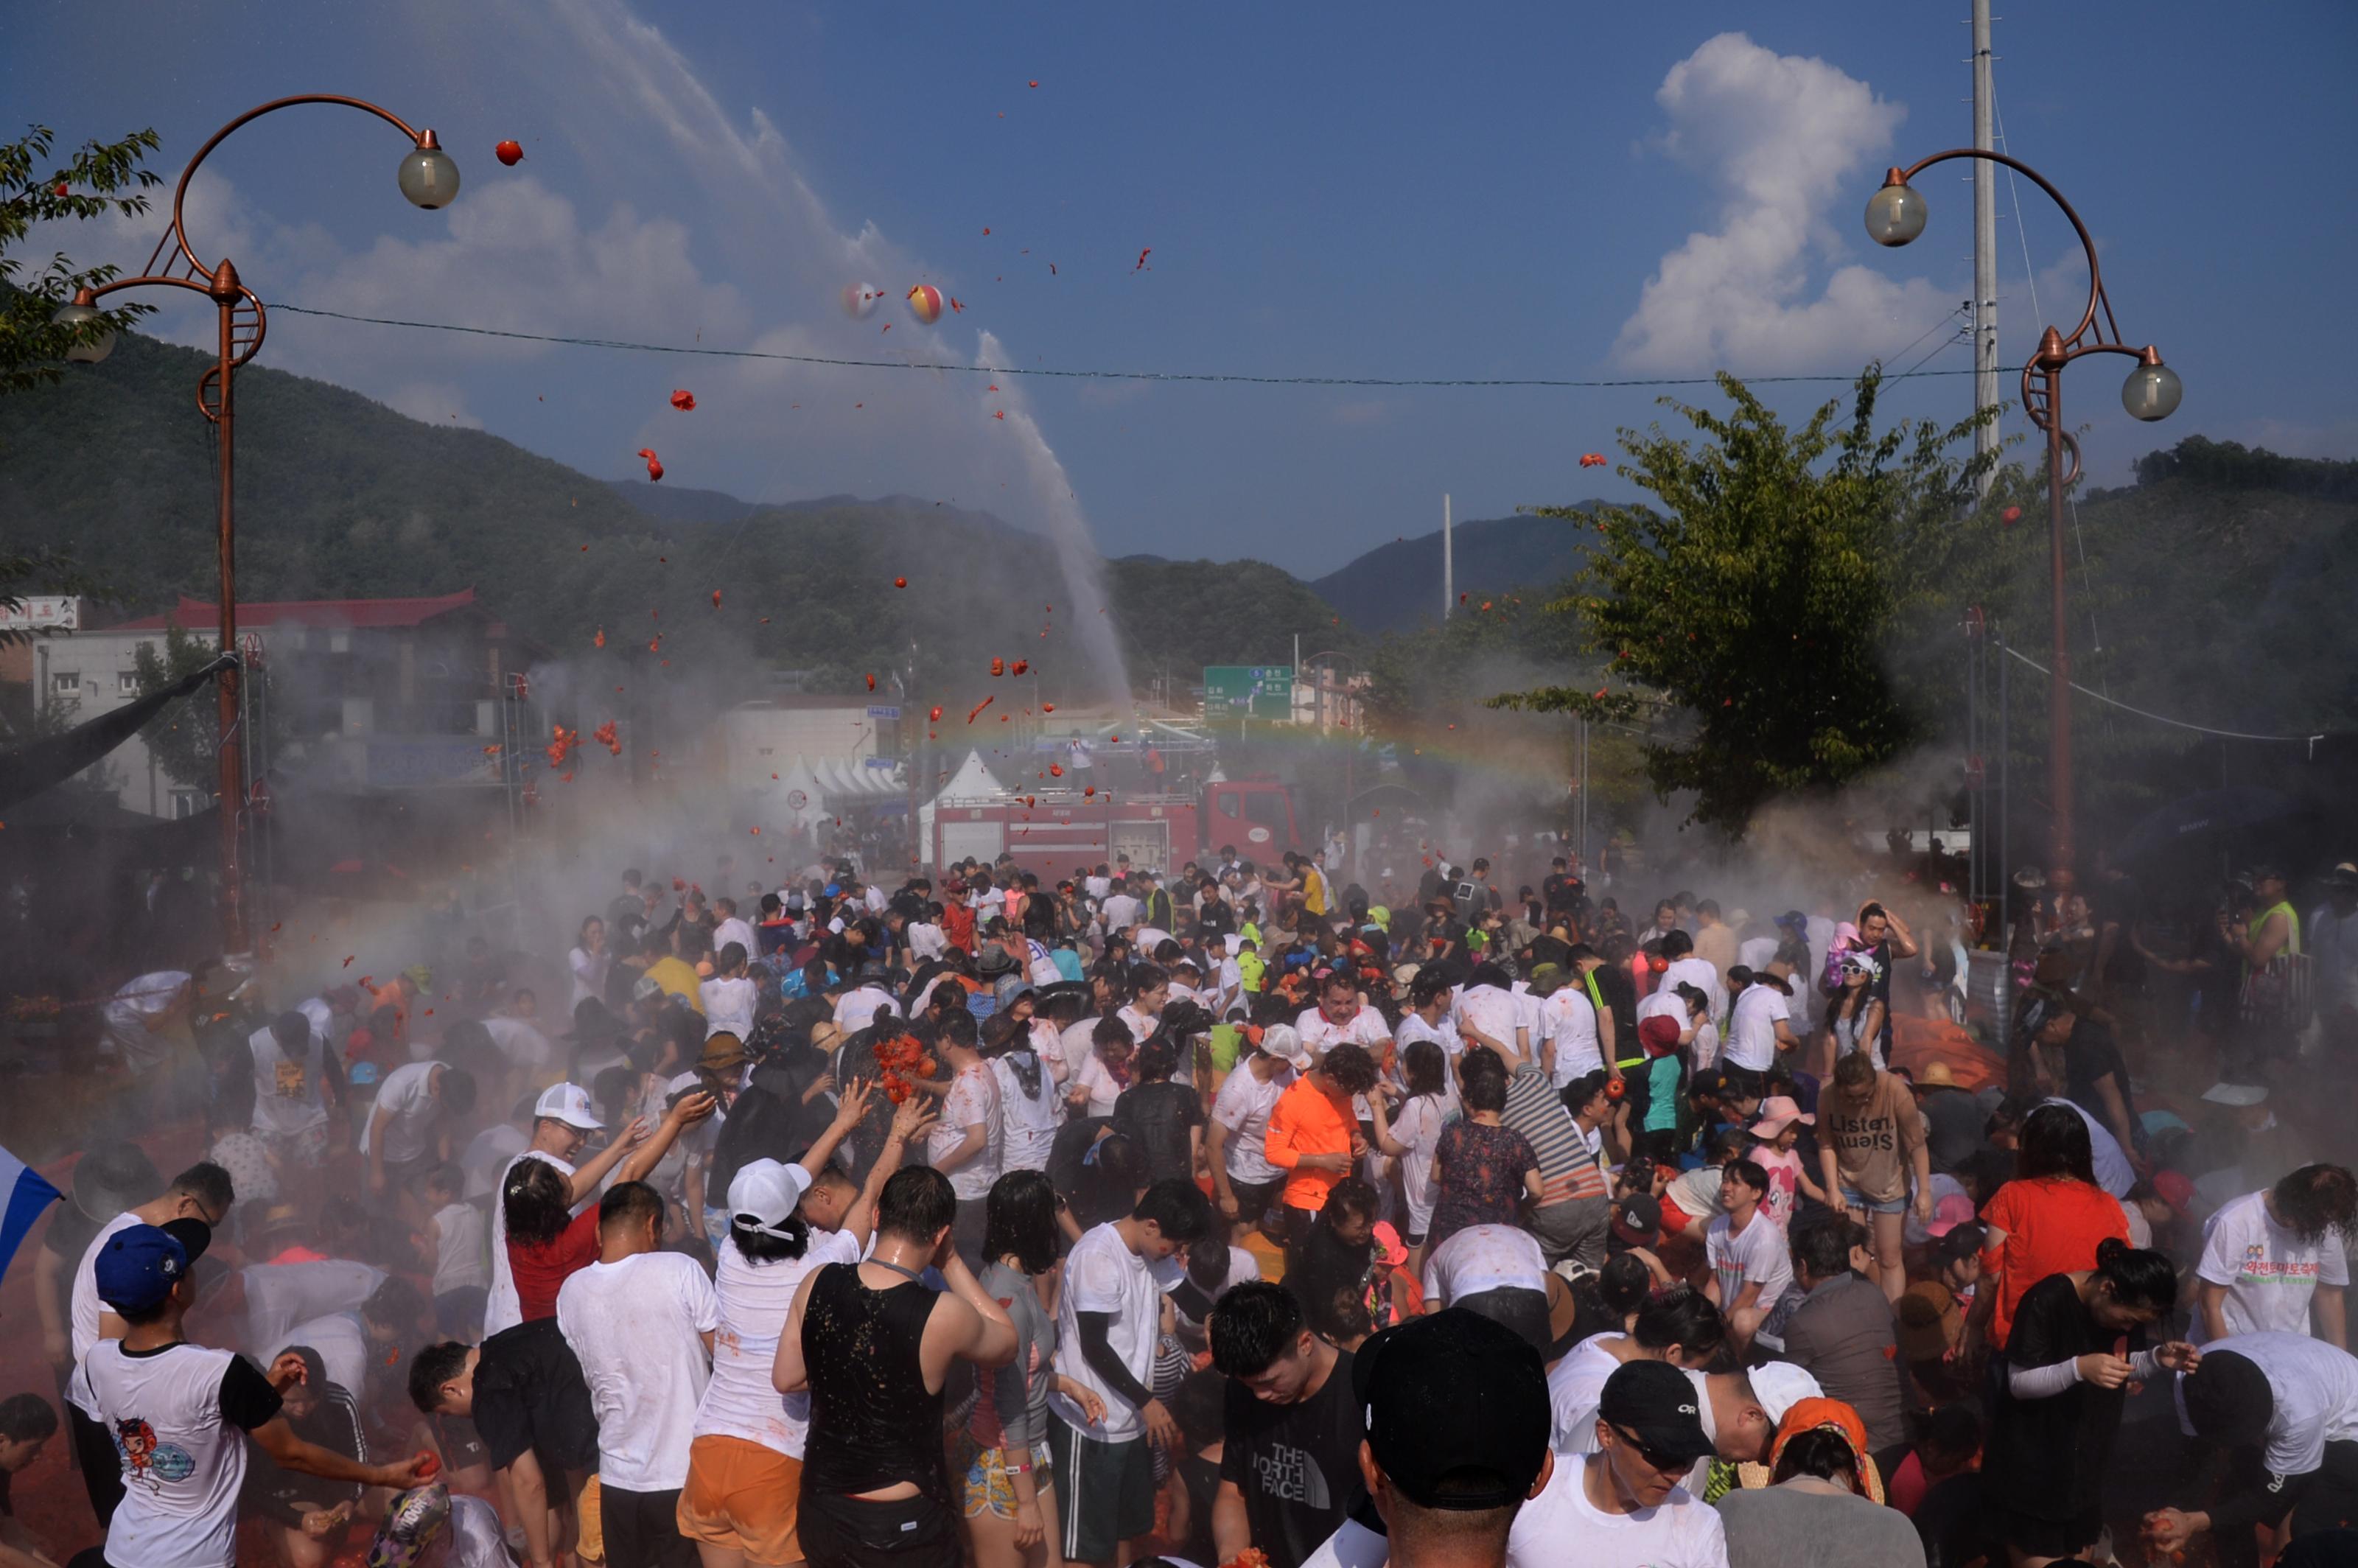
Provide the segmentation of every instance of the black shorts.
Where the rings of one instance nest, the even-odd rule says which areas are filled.
[[[1282,1173],[1266,1183],[1249,1183],[1230,1178],[1230,1186],[1238,1206],[1238,1220],[1246,1225],[1257,1224],[1276,1204],[1288,1178]]]
[[[598,1422],[578,1361],[552,1317],[525,1323],[492,1336],[482,1344],[475,1372],[472,1419],[494,1469],[507,1469],[527,1448],[536,1453],[553,1495],[562,1484],[561,1472],[595,1470],[598,1461]]]
[[[599,1497],[600,1528],[609,1568],[697,1568],[700,1558],[695,1544],[685,1539],[676,1521],[681,1492],[679,1488],[651,1492],[634,1492],[601,1485]]]
[[[808,1568],[962,1568],[964,1558],[957,1520],[950,1507],[922,1494],[905,1499],[874,1501],[815,1491],[806,1486],[799,1498],[795,1530]]]

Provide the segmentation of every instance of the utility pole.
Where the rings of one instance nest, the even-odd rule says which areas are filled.
[[[1444,513],[1443,535],[1444,573],[1444,619],[1447,621],[1454,610],[1455,601],[1454,580],[1454,563],[1450,495],[1444,493]]]
[[[1988,159],[1975,158],[1973,170],[1974,202],[1974,412],[1989,408],[1999,403],[1995,202],[1996,165]],[[1973,146],[1982,152],[1995,151],[1990,0],[1973,0],[1971,24],[1973,38],[1972,69]],[[2000,431],[1995,418],[1975,431],[1975,457],[1995,454],[1999,449]],[[1993,461],[1977,481],[1978,493],[1985,499],[1994,481],[1996,466]]]

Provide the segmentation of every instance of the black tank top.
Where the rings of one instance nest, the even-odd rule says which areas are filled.
[[[877,1292],[862,1282],[856,1264],[833,1264],[820,1270],[806,1306],[802,1341],[811,1398],[811,1422],[806,1448],[804,1485],[824,1494],[845,1495],[871,1492],[908,1481],[946,1506],[951,1500],[943,1437],[943,1392],[926,1391],[920,1353],[922,1336],[939,1292],[913,1281]]]

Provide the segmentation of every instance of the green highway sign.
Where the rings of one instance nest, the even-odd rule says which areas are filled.
[[[1291,665],[1266,666],[1206,666],[1204,671],[1205,715],[1207,719],[1247,716],[1264,719],[1291,720],[1294,672]]]

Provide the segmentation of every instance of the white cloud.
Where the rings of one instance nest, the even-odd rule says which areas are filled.
[[[1661,373],[1848,368],[1891,351],[1959,305],[1963,295],[1919,277],[1897,282],[1880,270],[1855,264],[1837,265],[1814,298],[1808,297],[1814,262],[1844,254],[1848,231],[1873,189],[1873,157],[1887,149],[1906,112],[1834,66],[1815,58],[1779,55],[1737,32],[1714,36],[1670,70],[1656,96],[1670,123],[1657,145],[1672,157],[1705,174],[1724,195],[1718,223],[1666,254],[1617,341],[1616,357],[1633,369]]]

